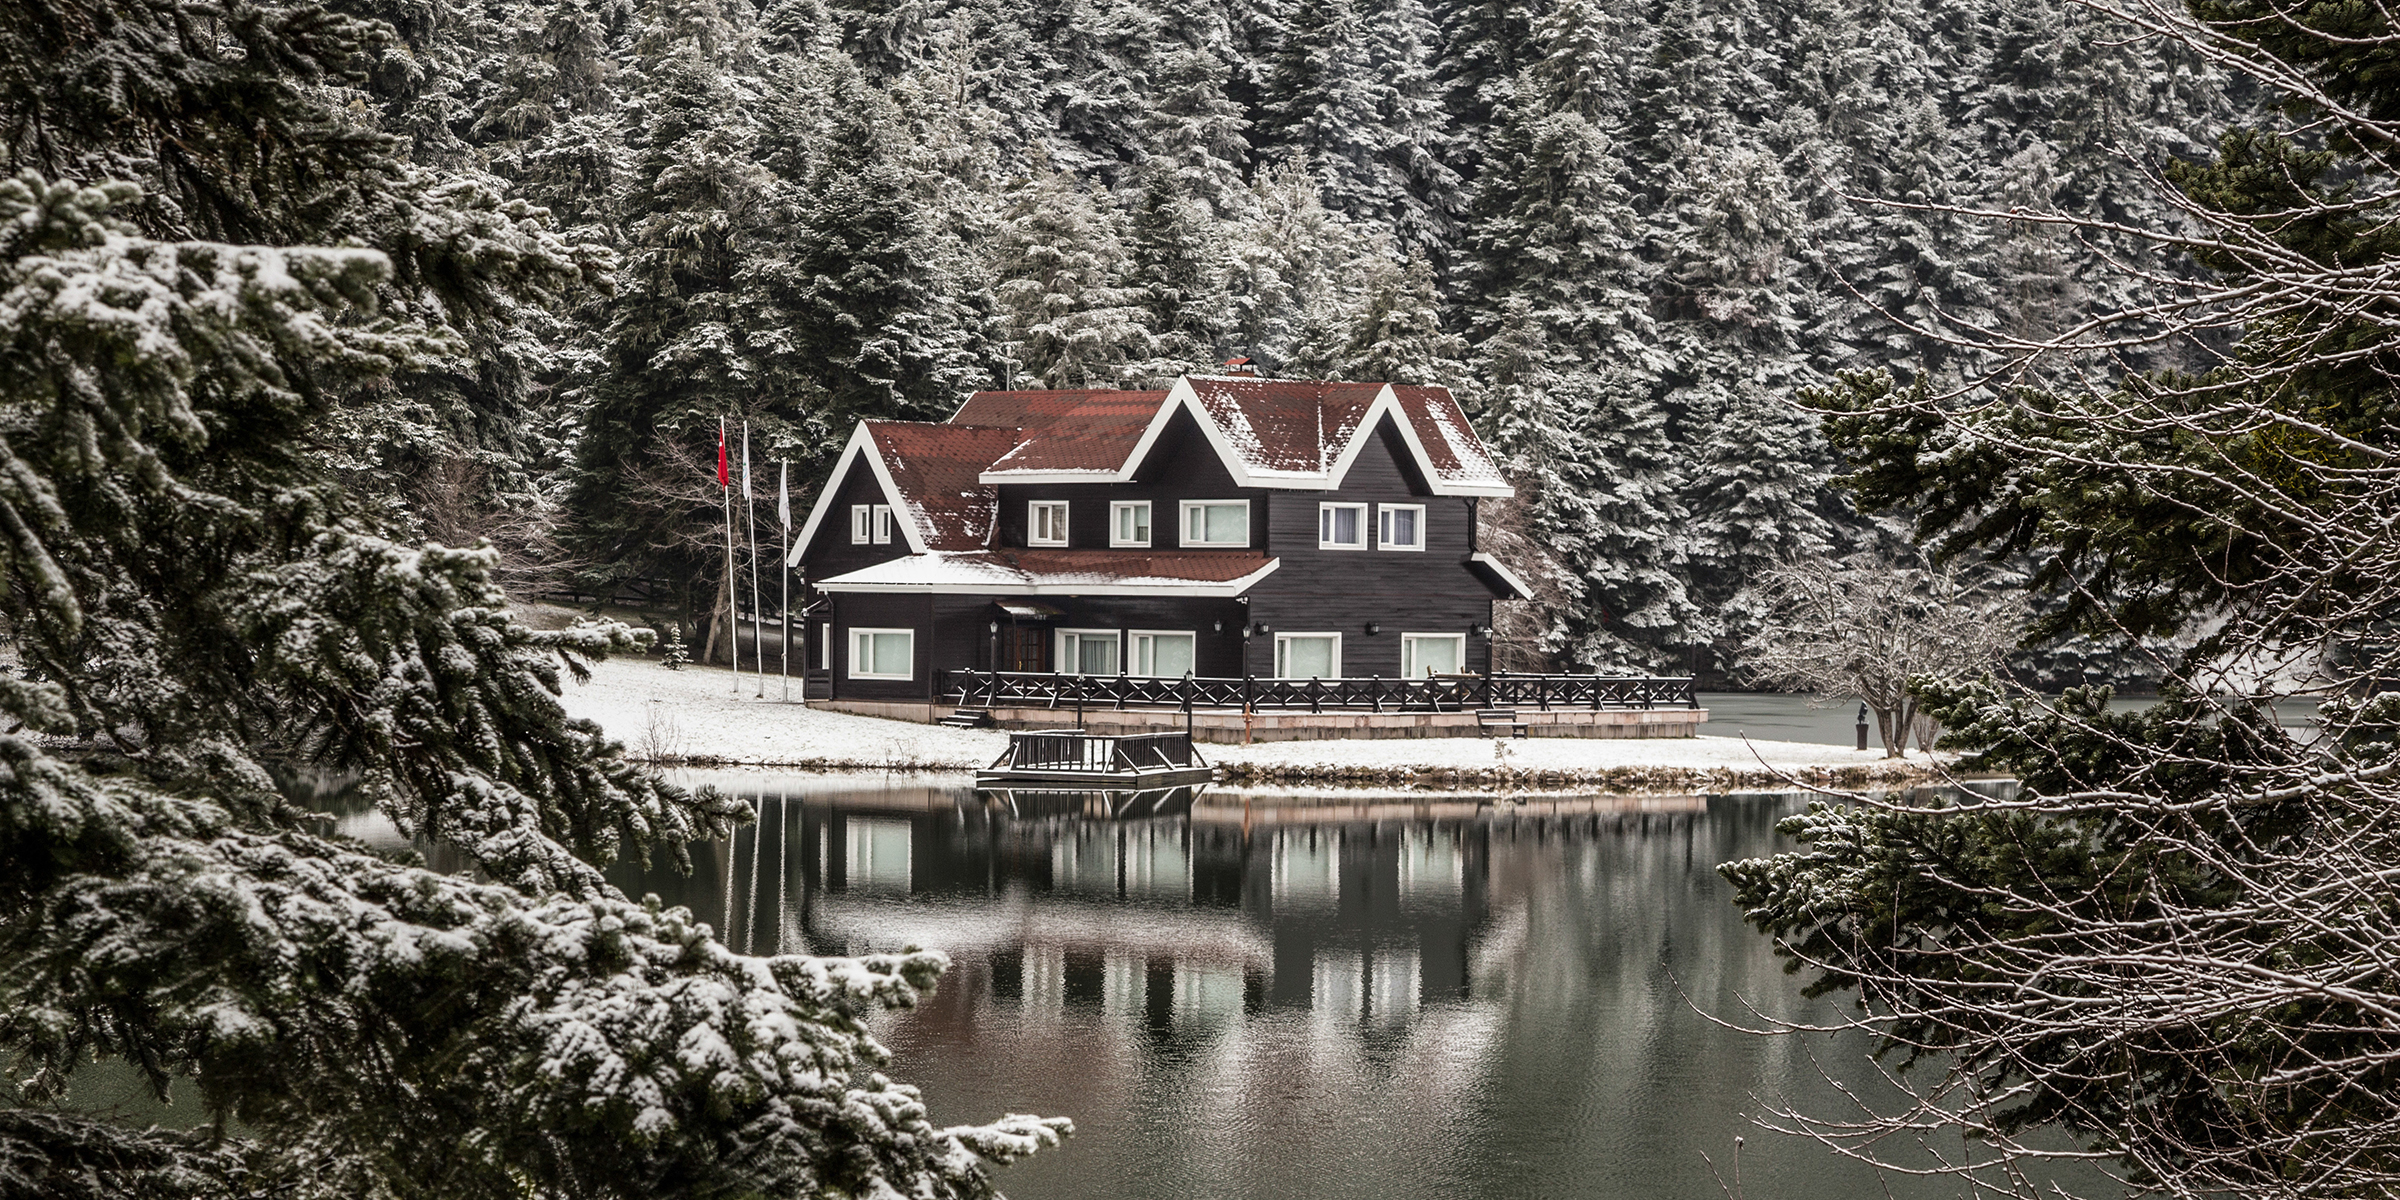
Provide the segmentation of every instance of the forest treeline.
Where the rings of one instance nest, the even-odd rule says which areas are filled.
[[[2185,49],[2136,37],[2070,0],[1935,2],[1244,0],[956,0],[868,5],[829,0],[489,0],[334,6],[388,23],[338,89],[354,136],[451,188],[526,207],[548,254],[583,271],[548,304],[450,316],[458,337],[445,367],[397,381],[391,403],[359,414],[341,458],[430,537],[500,542],[517,577],[608,594],[636,580],[663,581],[694,624],[720,603],[722,550],[709,457],[721,415],[751,420],[757,459],[793,459],[796,489],[813,487],[859,416],[942,420],[976,387],[1144,386],[1242,354],[1273,375],[1443,383],[1461,392],[1520,485],[1520,500],[1489,515],[1544,597],[1508,631],[1521,665],[1728,669],[1761,621],[1752,582],[1774,563],[1894,541],[1825,487],[1835,465],[1794,394],[1854,368],[1958,379],[1997,365],[1927,330],[1958,327],[2034,339],[2129,302],[2145,272],[2179,272],[2157,244],[1962,211],[2056,212],[2171,228],[2154,174],[2170,160],[2205,158],[2236,102]],[[2043,666],[2106,674],[2108,646],[2048,650]],[[409,234],[436,244],[477,232],[433,227]],[[240,9],[289,21],[312,5]],[[118,157],[118,172],[177,170]]]

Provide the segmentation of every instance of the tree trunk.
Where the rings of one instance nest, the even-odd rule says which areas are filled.
[[[719,662],[717,652],[721,634],[725,636],[728,651],[730,655],[730,638],[736,634],[730,627],[730,623],[723,619],[731,599],[731,577],[727,576],[716,591],[717,598],[708,615],[708,632],[701,659],[703,663],[714,665]]]

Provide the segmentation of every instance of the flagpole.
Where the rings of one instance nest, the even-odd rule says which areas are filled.
[[[727,419],[721,415],[718,454],[718,476],[722,493],[725,518],[725,558],[729,651],[733,667],[733,692],[738,698],[739,686],[738,625],[735,561],[733,545],[733,524],[730,497],[730,482],[726,460]]]
[[[783,535],[782,554],[778,558],[782,596],[781,607],[781,643],[780,666],[782,680],[783,702],[790,703],[789,686],[790,612],[789,605],[790,581],[790,540],[791,536],[788,483],[788,459],[779,462],[779,502],[778,513]]]
[[[754,635],[763,634],[759,593],[755,507],[751,486],[750,423],[745,419],[743,430],[743,475],[745,520],[750,561],[750,578],[753,601]],[[755,698],[764,698],[763,661],[763,636],[757,636],[754,642],[754,674],[758,677]]]

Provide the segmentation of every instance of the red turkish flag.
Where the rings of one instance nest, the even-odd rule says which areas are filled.
[[[725,429],[721,420],[719,439],[717,450],[717,479],[722,489],[730,486],[730,477]]]

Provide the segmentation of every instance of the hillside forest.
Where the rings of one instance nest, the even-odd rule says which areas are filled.
[[[133,217],[154,236],[365,243],[401,261],[383,311],[438,326],[443,344],[346,413],[328,455],[403,537],[500,547],[500,577],[518,593],[640,597],[705,646],[725,587],[713,459],[719,418],[749,422],[755,461],[789,460],[801,509],[858,417],[942,420],[975,388],[1149,386],[1244,355],[1274,376],[1440,383],[1458,390],[1520,485],[1485,521],[1543,595],[1502,630],[1513,666],[1664,670],[1734,680],[1764,616],[1755,582],[1778,562],[1899,551],[1898,518],[1863,519],[1827,483],[1836,465],[1795,396],[1849,369],[1950,383],[2030,371],[1994,345],[2038,342],[2187,269],[2161,241],[1985,215],[2055,212],[2140,230],[2175,227],[2157,172],[2207,155],[2240,99],[2184,46],[2141,37],[2074,2],[1331,0],[912,2],[689,0],[365,0],[211,8],[264,41],[189,38],[169,72],[220,73],[221,101],[167,115],[138,111],[174,83],[137,53],[48,20],[27,20],[10,60],[74,65],[13,80],[12,160],[57,178],[132,178],[147,191]],[[2125,646],[2071,637],[2020,664],[2051,683],[2128,675]],[[284,92],[292,121],[255,146],[257,103],[243,88]],[[540,291],[459,292],[505,271],[539,277]],[[2121,367],[2175,366],[2173,346],[2141,346]],[[753,496],[769,512],[775,471],[759,468]]]

